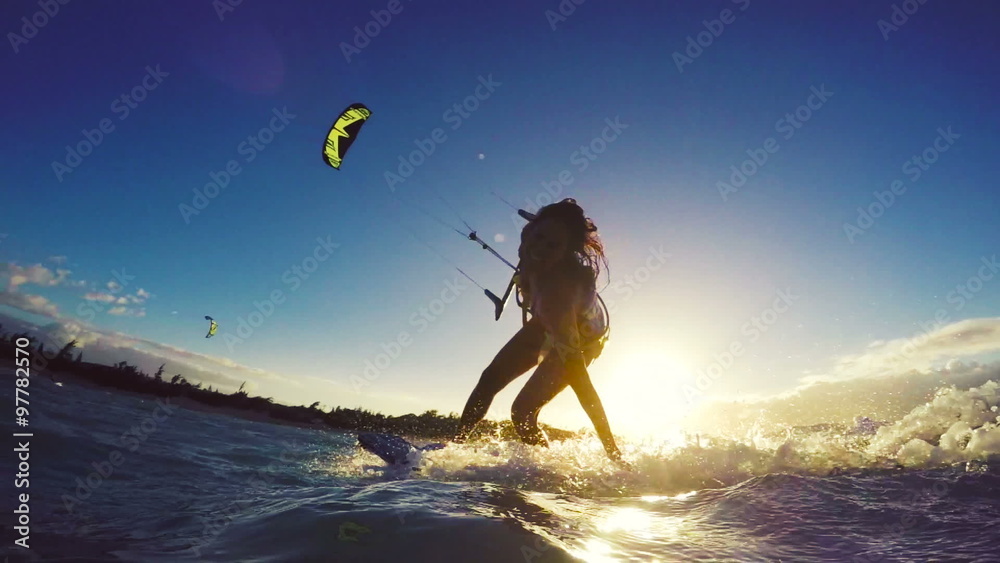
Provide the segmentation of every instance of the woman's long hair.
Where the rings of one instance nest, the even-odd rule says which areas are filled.
[[[569,234],[568,247],[579,264],[586,267],[592,273],[592,280],[596,290],[596,281],[600,274],[602,262],[606,271],[608,267],[603,244],[599,237],[597,228],[592,219],[586,216],[581,206],[573,198],[566,198],[561,201],[544,206],[537,213],[534,220],[553,219],[560,221],[567,227]]]

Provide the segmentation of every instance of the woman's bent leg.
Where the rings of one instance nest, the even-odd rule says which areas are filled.
[[[511,412],[511,420],[521,440],[527,444],[548,446],[548,442],[544,434],[538,426],[537,419],[540,409],[554,398],[568,386],[562,363],[557,360],[558,355],[553,353],[545,359],[525,385],[514,401]]]
[[[483,372],[479,381],[470,396],[463,412],[459,429],[455,437],[456,441],[464,440],[472,430],[485,416],[495,396],[512,381],[538,364],[538,356],[545,339],[544,329],[538,324],[530,322],[516,333],[498,353],[490,364]]]

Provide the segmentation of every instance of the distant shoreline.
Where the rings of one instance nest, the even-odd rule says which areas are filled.
[[[71,341],[56,353],[47,350],[40,344],[31,349],[33,380],[44,378],[94,389],[111,389],[144,398],[151,397],[169,399],[171,403],[192,411],[238,418],[250,421],[345,433],[370,432],[390,433],[409,437],[436,440],[450,440],[458,430],[461,418],[455,413],[443,417],[432,409],[420,415],[412,414],[389,416],[364,409],[347,409],[336,407],[326,411],[322,410],[318,401],[309,406],[292,406],[276,403],[272,398],[252,397],[241,388],[233,393],[223,393],[210,387],[206,389],[199,383],[191,384],[179,373],[168,380],[163,379],[165,364],[152,376],[125,362],[109,365],[84,362],[79,351],[73,359],[77,342]],[[517,435],[509,421],[484,420],[477,427],[472,437],[494,437],[504,440],[517,440]],[[0,335],[0,365],[15,369],[16,340],[25,337],[32,340],[29,334]],[[550,439],[558,441],[574,437],[578,434],[541,424]]]
[[[341,431],[345,433],[350,433],[351,429],[334,428],[320,422],[302,422],[286,420],[271,417],[268,413],[230,407],[208,405],[184,396],[167,397],[171,405],[195,412],[238,418],[250,421],[309,429],[328,431]],[[96,390],[102,390],[119,394],[147,400],[156,395],[99,385],[84,378],[67,371],[53,371],[44,374],[40,379],[44,384],[49,385],[53,383],[48,376],[52,376],[55,382]],[[15,365],[9,361],[9,368],[13,374]],[[4,361],[0,369],[8,368],[8,362]]]

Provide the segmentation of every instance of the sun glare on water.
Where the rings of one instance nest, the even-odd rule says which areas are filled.
[[[631,350],[626,350],[609,358],[607,364],[593,369],[592,374],[615,433],[623,434],[635,439],[648,438],[659,440],[680,439],[678,424],[691,409],[685,398],[683,386],[689,379],[690,370],[668,352],[656,349],[655,344],[648,347],[630,346]]]
[[[594,535],[583,540],[568,550],[574,556],[588,563],[600,563],[625,560],[626,554],[622,546],[633,544],[636,540],[645,544],[676,541],[680,538],[691,535],[691,525],[682,518],[654,514],[641,507],[613,507],[606,513],[594,518],[591,523]]]

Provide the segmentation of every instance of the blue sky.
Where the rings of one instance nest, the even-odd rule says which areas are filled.
[[[697,399],[768,396],[795,388],[805,377],[844,376],[843,358],[884,353],[886,344],[913,336],[943,308],[949,323],[965,320],[996,331],[1000,292],[979,267],[997,253],[995,158],[999,145],[997,10],[927,1],[892,31],[877,22],[892,21],[893,2],[852,2],[818,7],[792,2],[590,2],[559,19],[556,1],[500,3],[459,8],[443,2],[402,2],[385,26],[369,23],[389,2],[242,4],[219,14],[211,2],[69,3],[33,34],[21,28],[41,8],[31,1],[4,5],[5,131],[0,261],[5,264],[4,314],[90,334],[95,357],[140,348],[147,363],[165,357],[174,369],[227,388],[247,379],[278,401],[366,407],[387,412],[460,411],[479,374],[521,321],[513,308],[495,323],[489,301],[423,242],[497,292],[510,276],[506,266],[404,201],[417,202],[438,219],[461,228],[463,218],[507,257],[515,256],[519,222],[492,191],[523,208],[547,203],[543,184],[572,178],[557,196],[576,198],[596,221],[608,250],[611,284],[602,293],[613,310],[613,340],[591,371],[614,426],[643,429],[656,408],[680,416],[693,404],[685,399],[698,375],[735,343],[742,350]],[[374,112],[338,172],[323,165],[321,141],[338,112],[357,101]],[[391,193],[385,176],[440,127],[447,138]],[[187,222],[179,209],[232,160],[240,167],[224,189]],[[978,342],[908,358],[916,369],[957,356],[996,358],[991,344]],[[285,298],[244,343],[225,338],[275,290]],[[379,377],[359,391],[350,382],[403,332],[406,344]],[[103,120],[109,131],[71,173],[52,169]],[[844,232],[896,179],[901,193],[861,234]],[[568,393],[543,413],[542,420],[581,427],[587,422]],[[314,256],[318,238],[338,246],[308,277],[291,284],[285,272]],[[735,192],[718,187],[754,153],[768,157]],[[250,155],[243,142],[274,123],[275,111],[286,118]],[[347,58],[344,48],[366,24],[379,33]],[[499,397],[490,416],[505,417],[521,380]],[[452,112],[486,82],[473,109],[458,121]],[[219,338],[203,339],[206,313],[220,321]],[[910,159],[925,153],[934,160],[916,179]],[[135,276],[119,292],[108,286],[115,272]],[[678,59],[700,35],[704,46],[678,67]],[[978,289],[960,303],[950,292],[967,283]],[[588,145],[599,151],[583,170],[578,151]],[[771,318],[755,339],[746,323]],[[794,296],[789,307],[773,303],[780,289]],[[129,106],[119,97],[136,89],[142,100]],[[788,129],[786,114],[798,112],[800,128]]]

